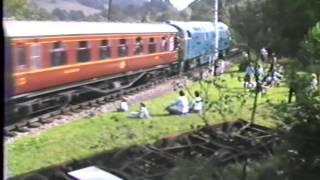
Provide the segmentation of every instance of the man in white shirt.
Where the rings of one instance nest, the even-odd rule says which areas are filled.
[[[195,98],[192,104],[191,111],[189,112],[197,113],[201,113],[203,108],[203,101],[201,97],[200,98],[200,94],[199,91],[195,91]]]
[[[179,91],[179,95],[180,95],[177,100],[177,101],[168,106],[166,109],[169,113],[169,114],[184,115],[188,113],[189,109],[189,105],[187,97],[186,97],[184,92],[183,91]]]
[[[223,58],[222,57],[219,61],[219,73],[220,75],[224,73],[225,66],[225,62]]]

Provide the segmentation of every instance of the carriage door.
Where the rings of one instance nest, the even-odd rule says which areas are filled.
[[[31,49],[31,56],[30,61],[31,59],[30,65],[31,63],[31,69],[34,70],[41,69],[41,46],[38,44],[32,44]]]

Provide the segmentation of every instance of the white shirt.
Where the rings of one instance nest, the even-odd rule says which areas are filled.
[[[139,114],[139,118],[150,118],[150,115],[148,109],[145,107],[141,107],[140,110]]]
[[[220,60],[219,65],[221,71],[224,71],[225,65],[225,61],[224,60]]]
[[[318,82],[316,78],[315,77],[312,81],[312,85],[313,87],[317,87]]]
[[[126,112],[129,110],[129,107],[127,103],[128,102],[124,102],[124,101],[120,103],[120,109]]]
[[[193,109],[198,111],[202,111],[203,101],[202,103],[202,98],[200,97],[196,97],[193,102],[193,106],[194,104]]]
[[[189,109],[188,100],[185,96],[180,96],[176,102],[173,104],[176,105],[178,111],[179,111],[183,113],[188,113]]]
[[[263,47],[260,51],[261,54],[265,56],[269,54],[268,53],[266,49],[264,48]]]

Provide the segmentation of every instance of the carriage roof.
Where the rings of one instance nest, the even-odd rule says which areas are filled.
[[[215,28],[214,23],[213,23],[209,21],[191,21],[187,22],[181,21],[170,21],[169,23],[178,27],[183,30],[193,32],[199,31],[206,32],[211,32],[215,31]],[[228,30],[228,26],[221,22],[218,22],[218,29],[221,31]]]
[[[153,23],[155,24],[147,23],[118,23],[96,22],[75,22],[53,21],[3,21],[4,30],[7,37],[28,37],[51,36],[74,35],[109,34],[126,34],[149,33],[175,33],[179,31],[175,28],[165,23]]]

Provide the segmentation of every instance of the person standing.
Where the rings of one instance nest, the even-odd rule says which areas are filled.
[[[252,62],[250,62],[248,66],[246,68],[244,80],[244,87],[246,88],[252,86],[252,85],[251,81],[253,77],[255,74],[255,70]]]
[[[223,57],[221,60],[220,58],[220,64],[219,62],[220,66],[219,64],[220,70],[219,75],[220,73],[220,75],[224,73],[225,67],[225,61]]]
[[[266,48],[262,47],[260,51],[260,55],[263,62],[267,62],[266,61],[268,58],[268,52]]]

